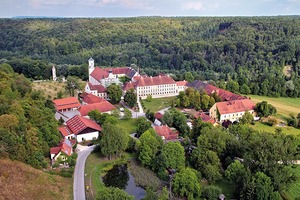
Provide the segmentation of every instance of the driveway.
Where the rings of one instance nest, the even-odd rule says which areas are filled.
[[[74,173],[74,177],[73,190],[74,200],[84,200],[86,199],[85,192],[85,184],[84,180],[85,176],[84,174],[85,162],[90,153],[92,152],[95,147],[95,145],[92,146],[88,147],[86,147],[80,146],[79,149],[78,156],[76,162],[75,170]]]
[[[145,113],[136,112],[130,108],[122,101],[121,100],[120,104],[131,111],[132,115],[132,118],[145,117]]]

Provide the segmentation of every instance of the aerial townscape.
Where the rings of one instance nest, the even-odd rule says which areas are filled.
[[[35,199],[55,200],[59,199],[90,200],[225,200],[229,199],[252,200],[300,200],[300,32],[299,1],[252,1],[227,2],[219,0],[156,1],[118,0],[82,1],[15,0],[1,2],[0,26],[0,200]]]

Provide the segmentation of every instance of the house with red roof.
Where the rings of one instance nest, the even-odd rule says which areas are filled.
[[[158,135],[162,137],[163,140],[175,140],[177,139],[179,134],[178,131],[175,131],[175,132],[170,128],[166,125],[162,125],[164,126],[154,126],[154,129]]]
[[[195,81],[186,85],[188,87],[190,87],[194,88],[199,91],[204,90],[209,96],[214,93],[215,93],[223,100],[221,101],[226,101],[237,100],[246,99],[246,97],[228,91],[209,84],[205,82],[199,80],[195,80]]]
[[[80,115],[85,117],[88,116],[88,113],[93,110],[97,110],[102,113],[106,113],[111,114],[112,111],[116,109],[116,107],[112,105],[112,104],[105,100],[105,101],[100,102],[91,104],[83,105],[79,108],[79,111]]]
[[[135,89],[138,98],[146,99],[148,95],[151,95],[153,99],[154,98],[158,98],[175,96],[179,94],[176,82],[170,76],[161,74],[162,75],[148,77],[142,76],[135,82],[128,82],[124,84],[123,89],[125,92],[132,88]]]
[[[185,89],[189,88],[187,87],[188,81],[184,81],[186,80],[182,81],[176,81],[177,88],[178,92],[179,92],[183,91],[184,93]]]
[[[69,156],[71,156],[73,152],[73,146],[76,144],[76,140],[75,143],[70,140],[66,139],[63,139],[59,144],[57,147],[54,147],[50,148],[50,156],[52,163],[52,164],[59,158],[63,161],[67,160]]]
[[[208,122],[212,124],[215,124],[216,122],[212,117],[208,115],[201,111],[196,112],[193,116],[197,119],[200,118],[202,118],[200,119],[204,122]]]
[[[104,86],[100,85],[93,85],[89,82],[87,82],[85,88],[85,92],[88,93],[92,94],[101,98],[106,99],[108,100],[109,98],[107,94],[106,88]]]
[[[80,94],[79,96],[81,101],[83,105],[90,104],[98,103],[106,101],[106,100],[95,95],[94,95],[91,93],[83,92],[85,93]]]
[[[66,98],[53,100],[53,101],[56,111],[63,113],[63,112],[67,112],[77,110],[80,106],[80,104],[77,98],[75,97],[68,97]]]
[[[236,100],[220,102],[215,103],[211,108],[209,112],[210,112],[210,117],[211,117],[215,120],[221,123],[224,121],[229,120],[232,122],[237,121],[243,116],[246,111],[250,112],[253,115],[255,115],[254,108],[255,108],[255,104],[249,99],[239,99],[241,100]]]
[[[76,138],[77,142],[80,142],[95,139],[99,137],[99,131],[102,131],[102,129],[100,125],[99,125],[94,121],[84,117],[76,115],[67,121],[66,122],[66,126],[63,126],[59,127],[59,130],[62,135],[65,139]]]

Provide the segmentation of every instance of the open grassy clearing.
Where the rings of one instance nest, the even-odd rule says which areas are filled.
[[[300,198],[300,166],[298,165],[297,167],[296,165],[294,169],[293,167],[294,172],[295,172],[298,179],[298,180],[289,186],[288,190],[283,193],[289,200],[293,200],[298,199]]]
[[[264,131],[274,133],[277,128],[281,128],[283,132],[283,133],[288,134],[300,136],[300,129],[297,129],[293,127],[289,126],[282,127],[274,126],[270,126],[265,124],[261,122],[256,122],[255,125],[248,125],[252,128],[258,131]]]
[[[262,96],[254,95],[248,95],[254,103],[257,103],[262,101],[266,101],[274,106],[277,110],[278,114],[285,116],[289,116],[290,113],[292,113],[296,115],[299,113],[300,113],[300,98],[296,98],[278,97],[280,98]]]
[[[68,92],[65,89],[65,87],[66,83],[61,82],[45,81],[43,82],[33,82],[33,89],[43,92],[46,98],[52,99],[56,98],[58,93],[62,91],[63,97],[65,97],[69,96]]]
[[[156,112],[165,108],[171,106],[172,100],[174,100],[177,98],[175,97],[167,97],[163,98],[160,98],[154,99],[153,98],[151,102],[147,102],[146,100],[142,100],[144,104],[145,108],[146,106],[145,112],[149,109],[150,111],[155,112]]]
[[[119,120],[118,125],[123,128],[124,128],[126,132],[130,134],[136,132],[136,123],[137,119],[135,118],[131,118],[133,119],[123,120],[124,119]]]
[[[61,199],[68,200],[73,199],[72,190],[73,182],[73,178],[64,178],[57,175],[53,175],[34,168],[26,164],[22,163],[18,161],[14,161],[7,159],[0,159],[0,199],[14,200],[17,199],[39,199],[52,200]]]
[[[225,179],[223,179],[218,181],[214,184],[217,186],[221,188],[224,195],[225,195],[226,199],[230,199],[233,198],[234,188],[232,184],[233,183],[231,183],[227,180]]]

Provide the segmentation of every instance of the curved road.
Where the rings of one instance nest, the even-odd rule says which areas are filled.
[[[86,198],[85,193],[84,170],[85,166],[85,162],[90,153],[92,152],[95,146],[93,145],[79,152],[78,151],[78,156],[76,162],[75,170],[74,173],[74,177],[73,190],[74,200],[85,200]]]

